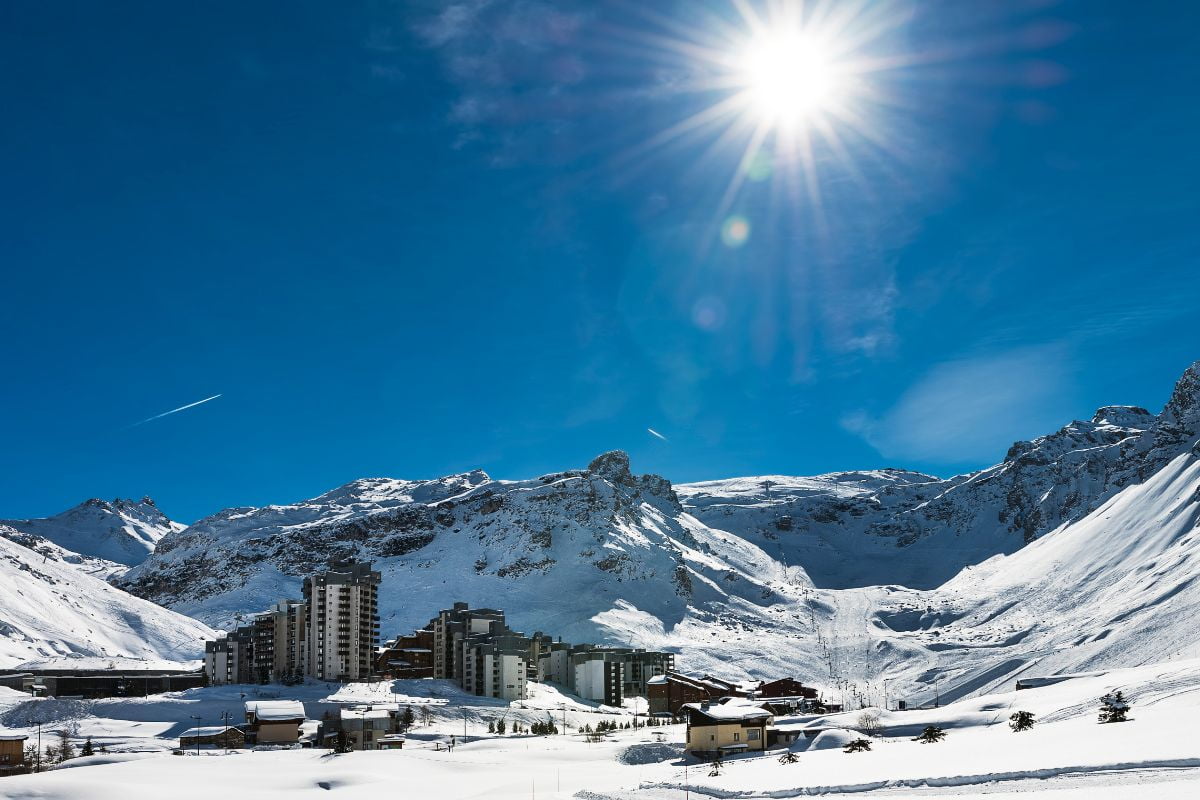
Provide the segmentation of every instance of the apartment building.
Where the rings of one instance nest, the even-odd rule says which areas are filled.
[[[507,631],[504,612],[494,609],[470,609],[468,603],[456,601],[451,609],[443,609],[427,626],[433,630],[433,678],[461,680],[463,672],[463,644],[468,636],[498,634]]]
[[[279,602],[268,611],[255,617],[252,625],[254,633],[253,650],[254,671],[257,682],[285,682],[302,677],[305,671],[307,655],[307,606],[302,602],[284,600]]]
[[[524,699],[527,695],[527,681],[529,666],[530,639],[514,631],[496,634],[472,634],[462,644],[463,668],[461,683],[464,689],[476,695],[511,700]]]
[[[378,587],[381,581],[381,573],[371,570],[371,563],[337,562],[329,570],[307,577],[302,585],[307,611],[307,674],[318,679],[336,681],[365,680],[371,675],[379,629],[378,602]]]

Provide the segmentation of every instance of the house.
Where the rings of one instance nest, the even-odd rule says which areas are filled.
[[[186,730],[180,734],[180,749],[203,747],[238,749],[245,747],[245,735],[240,729],[230,726],[212,726],[210,727],[196,727]]]
[[[323,722],[320,735],[323,739],[340,731],[345,731],[350,747],[355,750],[370,750],[383,749],[382,744],[386,737],[399,735],[401,714],[398,709],[394,709],[367,706],[355,708],[343,708],[333,720],[327,720]],[[389,739],[388,744],[394,744],[395,739]],[[401,747],[404,740],[401,736]]]
[[[29,768],[24,759],[24,744],[27,738],[23,735],[0,735],[0,776],[28,773]]]
[[[402,734],[386,734],[378,739],[378,749],[383,750],[403,749],[406,737]]]
[[[672,671],[655,676],[646,681],[649,706],[649,712],[653,714],[677,716],[685,704],[719,700],[724,697],[747,697],[750,693],[747,687],[710,676],[698,677]]]
[[[299,701],[287,700],[276,700],[272,701],[249,701],[245,703],[246,720],[250,728],[250,740],[257,745],[281,744],[295,744],[299,741],[300,727],[306,717],[303,706]]]
[[[772,713],[753,702],[738,698],[731,698],[721,703],[706,702],[685,704],[682,709],[687,718],[687,735],[685,748],[688,753],[704,757],[748,751],[761,751],[767,747],[768,731],[774,720]]]

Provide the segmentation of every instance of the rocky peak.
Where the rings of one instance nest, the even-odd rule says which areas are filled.
[[[1144,408],[1133,406],[1124,406],[1118,405],[1101,407],[1095,413],[1092,419],[1093,423],[1099,425],[1108,425],[1145,430],[1151,428],[1157,417]]]
[[[1193,435],[1200,431],[1200,361],[1196,361],[1188,368],[1177,382],[1173,392],[1162,413],[1161,418],[1164,423]]]
[[[629,455],[623,451],[613,450],[602,454],[593,459],[588,466],[588,471],[606,479],[615,484],[626,485],[633,485],[635,481],[631,471]]]

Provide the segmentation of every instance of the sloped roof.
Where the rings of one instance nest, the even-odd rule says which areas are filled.
[[[717,704],[707,704],[693,703],[685,704],[683,708],[689,709],[716,721],[742,721],[772,717],[772,713],[757,704],[742,700],[731,700],[725,703]]]
[[[302,703],[294,700],[274,700],[270,701],[246,701],[245,706],[247,714],[253,713],[258,720],[265,721],[277,721],[304,720],[306,716]]]

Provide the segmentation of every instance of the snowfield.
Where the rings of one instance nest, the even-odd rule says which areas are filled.
[[[381,796],[472,798],[682,799],[686,796],[725,798],[786,798],[828,794],[923,798],[984,794],[1001,797],[1051,791],[1057,798],[1194,798],[1200,791],[1200,740],[1194,735],[1194,720],[1200,712],[1200,660],[1063,679],[1039,688],[988,695],[920,711],[882,712],[871,752],[847,754],[838,748],[820,749],[820,742],[851,737],[861,712],[777,720],[778,725],[825,729],[817,739],[800,738],[792,747],[798,763],[780,764],[780,750],[729,758],[720,776],[709,776],[709,766],[681,756],[683,725],[619,731],[600,743],[587,743],[573,728],[600,719],[629,720],[629,716],[570,699],[550,686],[537,686],[529,702],[510,704],[467,696],[442,681],[418,681],[334,687],[312,684],[285,692],[304,702],[310,716],[341,701],[437,699],[430,724],[417,723],[404,750],[333,755],[321,750],[274,751],[170,755],[175,735],[192,724],[192,714],[208,719],[241,702],[243,693],[273,692],[274,687],[216,687],[145,700],[98,702],[43,729],[74,722],[80,736],[91,735],[114,751],[42,774],[9,778],[0,783],[0,797],[13,800],[158,800],[166,785],[177,798],[248,797],[375,798]],[[547,713],[566,714],[573,732],[552,737],[486,735],[487,719],[544,719]],[[1129,722],[1101,726],[1096,720],[1098,697],[1119,687],[1134,701]],[[58,701],[36,701],[0,692],[0,721],[5,725],[39,702],[50,708]],[[1034,712],[1038,723],[1029,731],[1013,734],[1006,721],[1017,709]],[[944,727],[948,738],[934,745],[910,741],[926,724]],[[452,734],[460,741],[452,753],[437,747]]]

